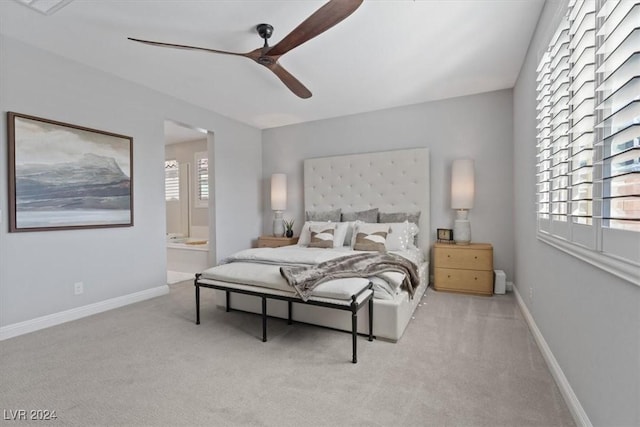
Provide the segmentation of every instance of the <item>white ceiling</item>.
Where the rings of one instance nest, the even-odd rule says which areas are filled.
[[[263,44],[253,28],[264,21],[275,28],[270,44],[275,44],[322,5],[325,1],[221,0],[75,0],[48,17],[14,1],[0,0],[0,33],[154,89],[261,129],[513,87],[545,0],[367,0],[349,17],[324,33],[282,56],[279,63],[311,90],[313,96],[307,100],[296,97],[267,69],[246,58],[144,45],[126,39],[130,37],[247,53]]]

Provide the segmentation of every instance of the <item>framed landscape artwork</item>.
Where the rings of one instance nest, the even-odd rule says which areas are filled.
[[[133,225],[132,169],[133,165],[132,151],[133,139],[130,137],[16,113],[8,111],[9,207],[9,232],[15,232],[89,228],[124,227]]]

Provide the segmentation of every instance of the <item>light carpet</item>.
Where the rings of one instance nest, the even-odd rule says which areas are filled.
[[[184,272],[170,271],[171,270],[167,271],[167,284],[172,285],[170,284],[175,284],[184,281],[189,280],[193,280],[193,279],[195,275],[194,273],[186,273]]]
[[[214,292],[202,289],[201,325],[195,325],[194,288],[190,281],[171,285],[168,295],[0,342],[0,410],[56,410],[57,419],[52,422],[2,421],[11,425],[88,425],[337,426],[572,426],[572,418],[511,294],[481,297],[436,292],[429,288],[400,342],[396,343],[359,338],[358,364],[351,364],[351,336],[346,333],[301,324],[287,325],[285,320],[269,319],[267,343],[261,343],[261,316],[236,312],[227,313],[215,307]]]

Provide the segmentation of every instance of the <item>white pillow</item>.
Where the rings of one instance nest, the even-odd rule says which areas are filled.
[[[418,236],[419,231],[419,227],[414,223],[410,222],[409,221],[407,230],[408,232],[408,241],[407,248],[417,248],[418,240],[417,236]]]
[[[347,246],[352,246],[353,232],[355,224],[358,221],[345,221],[347,222],[342,222],[347,225],[346,231],[345,234],[345,238],[344,245]]]
[[[416,236],[418,235],[419,229],[417,225],[407,221],[402,222],[404,223],[392,223],[388,224],[393,231],[398,233],[392,236],[391,242],[394,247],[398,247],[398,249],[394,249],[386,248],[389,250],[404,250],[416,247],[414,242],[417,242]],[[394,238],[398,238],[399,242],[395,241]],[[389,235],[388,240],[389,242]]]
[[[334,247],[340,247],[344,246],[348,228],[349,224],[345,222],[341,222],[336,224],[336,229],[334,233]]]
[[[348,225],[345,223],[320,222],[314,221],[307,221],[303,226],[299,237],[298,244],[300,246],[308,246],[311,238],[310,233],[310,227],[314,227],[314,231],[321,231],[318,227],[326,229],[329,224],[334,231],[334,240],[333,247],[341,247],[343,246]]]
[[[386,245],[387,251],[397,251],[406,250],[408,246],[409,240],[409,222],[404,222],[402,223],[390,223],[384,224],[389,227],[389,233],[387,237]]]

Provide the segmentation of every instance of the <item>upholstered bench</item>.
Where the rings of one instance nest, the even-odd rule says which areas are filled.
[[[204,287],[224,291],[226,296],[226,312],[232,311],[230,294],[235,293],[259,297],[262,301],[262,341],[267,342],[267,303],[268,299],[287,301],[288,305],[288,323],[293,324],[292,309],[293,304],[305,304],[352,312],[352,363],[357,363],[357,318],[359,310],[364,306],[368,304],[369,314],[369,331],[368,340],[373,341],[373,294],[372,285],[367,279],[359,278],[332,280],[318,285],[309,299],[305,302],[293,292],[288,292],[278,289],[268,288],[252,285],[234,283],[203,277],[203,273],[198,273],[194,279],[196,306],[196,324],[200,324],[200,288]]]

